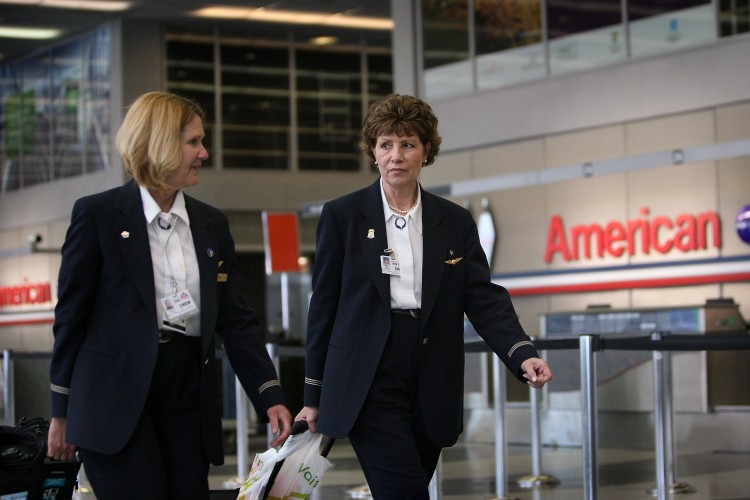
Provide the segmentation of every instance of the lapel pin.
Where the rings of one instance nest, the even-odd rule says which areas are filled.
[[[449,255],[452,256],[454,255],[454,251],[453,250],[449,250]]]
[[[128,231],[124,231],[122,232],[121,233],[121,237],[125,239],[129,238],[130,234]]]
[[[208,257],[212,258],[214,255],[214,251],[213,249],[209,247],[207,250],[207,253]]]
[[[375,233],[374,229],[369,229],[368,231],[367,238],[370,239],[374,239],[375,235]]]

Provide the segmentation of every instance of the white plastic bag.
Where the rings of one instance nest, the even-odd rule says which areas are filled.
[[[327,459],[320,455],[319,446],[324,435],[317,433],[312,433],[308,430],[302,433],[290,436],[279,451],[272,448],[261,454],[257,454],[248,477],[243,483],[238,496],[238,500],[261,500],[276,463],[284,461],[274,480],[267,498],[269,500],[286,500],[290,499],[298,500],[307,498],[319,482],[322,476],[332,465]]]

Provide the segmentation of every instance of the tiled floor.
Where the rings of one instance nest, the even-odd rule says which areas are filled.
[[[727,500],[750,499],[750,453],[722,452],[717,449],[683,455],[678,454],[676,481],[696,488],[694,493],[671,496],[688,500]],[[528,446],[510,446],[507,451],[508,477],[505,498],[544,500],[579,500],[583,498],[581,450],[577,448],[544,449],[542,455],[543,473],[557,478],[561,482],[558,486],[529,489],[520,488],[516,483],[519,478],[530,474],[531,463],[530,450]],[[462,440],[454,447],[444,451],[442,463],[442,483],[440,498],[444,500],[485,500],[496,498],[493,445],[468,443]],[[607,500],[649,499],[654,496],[649,492],[656,486],[654,453],[650,450],[598,449],[597,454],[599,469],[598,499]],[[364,479],[353,451],[346,441],[338,441],[328,456],[335,466],[324,477],[311,500],[342,500],[352,498],[349,491],[365,484]],[[225,481],[237,479],[236,456],[228,456],[226,465],[212,469],[210,480],[212,489],[225,489]],[[264,451],[262,439],[250,441],[252,451]]]

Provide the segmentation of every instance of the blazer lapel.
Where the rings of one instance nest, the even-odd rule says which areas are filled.
[[[114,221],[113,231],[116,232],[123,258],[138,291],[147,307],[155,314],[155,291],[152,261],[146,223],[139,189],[135,182],[131,181],[118,190],[115,201],[116,209],[122,216]],[[156,315],[152,324],[156,325]]]
[[[437,298],[445,266],[444,257],[447,253],[447,235],[440,225],[443,216],[434,201],[434,195],[427,193],[422,189],[423,254],[421,324],[424,328]]]
[[[201,319],[202,345],[204,353],[207,349],[214,333],[214,327],[218,309],[217,285],[218,269],[219,263],[222,259],[218,240],[210,230],[211,221],[204,212],[196,207],[191,198],[185,195],[186,207],[190,220],[190,227],[199,268],[200,284]]]
[[[357,235],[361,244],[366,266],[369,271],[374,284],[384,304],[390,310],[390,284],[389,275],[383,274],[380,263],[380,257],[388,246],[380,189],[379,178],[365,191],[365,196],[359,209],[366,220],[357,227]]]

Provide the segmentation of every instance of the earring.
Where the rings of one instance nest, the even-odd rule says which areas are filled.
[[[427,159],[425,158],[423,162],[423,165],[427,165]]]
[[[378,162],[376,161],[375,160],[374,164],[376,167],[379,166]]]

